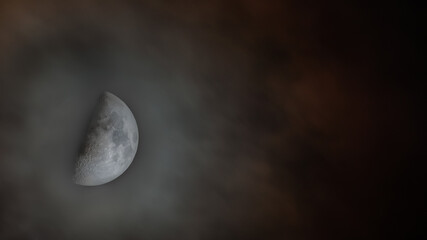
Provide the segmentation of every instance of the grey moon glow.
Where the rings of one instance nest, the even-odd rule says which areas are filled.
[[[129,167],[133,160],[137,150],[139,138],[138,129],[135,119],[131,111],[123,101],[113,94],[105,91],[100,98],[89,126],[88,132],[75,166],[75,173],[73,179],[76,184],[87,186],[93,186],[105,184],[119,177]]]

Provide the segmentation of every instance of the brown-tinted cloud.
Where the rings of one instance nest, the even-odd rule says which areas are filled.
[[[409,3],[405,5],[357,2],[245,1],[92,1],[62,2],[0,1],[0,221],[0,239],[335,239],[378,239],[413,235],[419,237],[417,216],[421,204],[415,189],[421,178],[417,165],[421,150],[422,119],[419,108],[422,90],[416,81],[420,78],[417,48],[417,14]],[[116,94],[128,104],[137,119],[141,136],[139,149],[134,162],[125,174],[113,182],[96,188],[81,188],[71,183],[72,166],[93,108],[100,93],[106,90]]]

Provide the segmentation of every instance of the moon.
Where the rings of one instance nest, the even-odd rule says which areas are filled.
[[[131,111],[125,103],[116,96],[109,92],[104,92],[101,96],[94,112],[84,144],[76,162],[75,173],[73,179],[76,184],[87,186],[95,186],[107,183],[122,175],[130,165],[133,160],[137,150],[139,138],[137,123]]]

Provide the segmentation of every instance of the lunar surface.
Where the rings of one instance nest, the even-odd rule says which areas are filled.
[[[89,127],[88,133],[85,141],[76,163],[74,181],[77,184],[87,186],[94,186],[107,183],[117,178],[129,167],[133,160],[136,153],[139,139],[138,128],[134,116],[126,104],[116,96],[108,92],[104,92],[100,98]]]

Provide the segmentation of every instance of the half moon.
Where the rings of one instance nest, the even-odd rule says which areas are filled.
[[[119,177],[129,167],[133,160],[137,150],[139,138],[138,129],[135,118],[126,104],[116,96],[108,92],[104,92],[100,98],[91,121],[85,141],[76,163],[75,172],[73,179],[76,184],[87,186],[94,186],[107,183]]]

